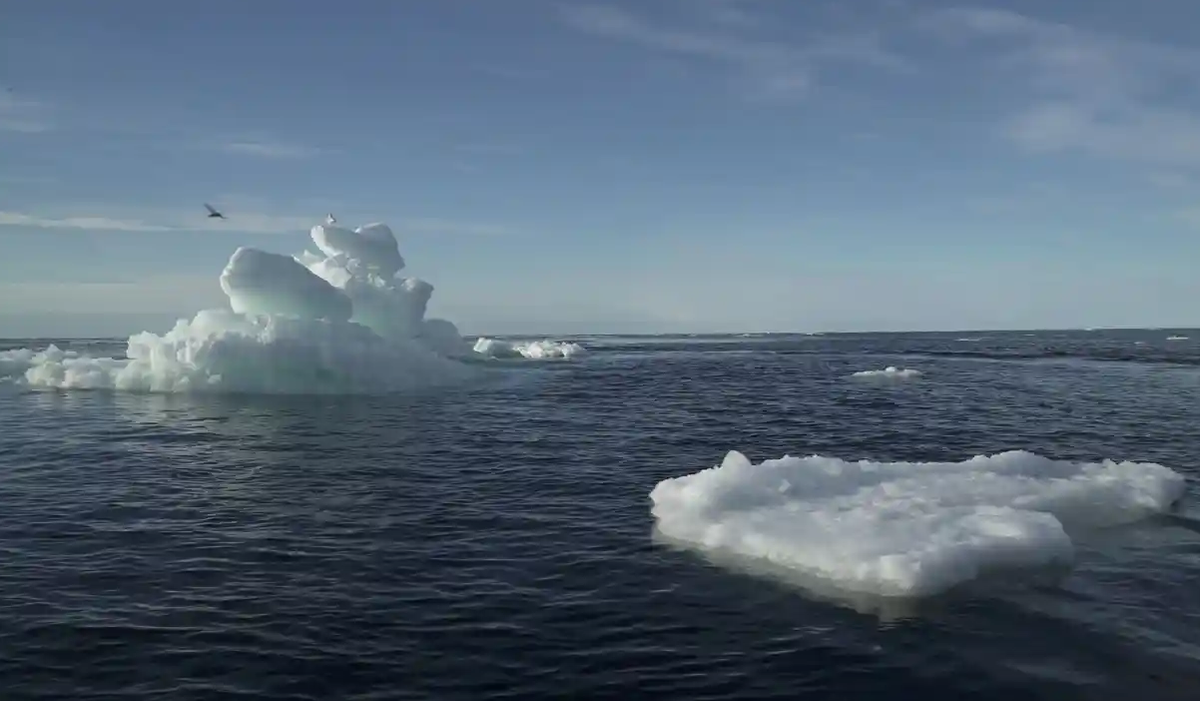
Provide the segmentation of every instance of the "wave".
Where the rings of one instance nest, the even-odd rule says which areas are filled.
[[[1157,365],[1200,366],[1200,357],[1181,353],[1159,352],[1145,345],[1138,345],[1133,348],[1042,349],[1032,350],[941,350],[933,349],[876,351],[888,355],[900,354],[919,357],[1022,361],[1047,360],[1083,360],[1099,362],[1137,363]]]
[[[1082,360],[1102,362],[1123,362],[1159,365],[1200,366],[1200,348],[1179,335],[1172,338],[1152,337],[1139,330],[1101,337],[1080,332],[999,333],[976,337],[963,337],[947,333],[850,333],[819,336],[798,333],[745,336],[718,334],[687,338],[678,334],[605,336],[587,335],[589,352],[655,353],[680,352],[713,354],[755,352],[785,355],[870,355],[1013,361],[1058,360]]]

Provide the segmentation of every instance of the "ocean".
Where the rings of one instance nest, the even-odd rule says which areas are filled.
[[[30,388],[14,370],[0,386],[0,697],[16,699],[707,699],[1194,699],[1200,697],[1200,514],[1190,503],[1200,465],[1200,330],[1155,330],[572,338],[587,350],[571,359],[489,361],[478,377],[446,387],[387,393],[297,395]],[[1186,477],[1188,494],[1162,513],[1062,534],[1054,521],[993,509],[986,536],[1011,544],[1006,556],[1028,560],[1040,538],[1074,553],[1070,567],[976,577],[961,575],[970,558],[993,552],[969,539],[957,541],[959,586],[924,598],[847,594],[662,536],[650,495],[659,483],[720,465],[734,449],[752,461],[815,455],[862,463],[953,462],[1017,449],[1062,462],[1157,462]],[[884,479],[870,502],[847,502],[832,512],[810,494],[778,502],[797,519],[832,518],[806,536],[802,556],[859,577],[872,539],[909,537],[917,517],[942,518],[973,506],[928,499],[902,476]],[[1122,481],[1112,470],[1071,481],[1076,507],[1103,521],[1133,492],[1142,503],[1160,492],[1141,471]],[[1025,492],[1012,505],[1043,503],[1037,473],[1004,477],[999,467],[970,482],[971,500],[997,486]],[[0,350],[56,346],[94,356],[124,356],[123,340],[17,339],[0,343]],[[783,527],[740,541],[785,551],[793,534]],[[887,581],[932,581],[939,559]],[[890,366],[919,370],[920,376],[852,376]],[[863,530],[876,512],[899,515],[890,529]],[[851,468],[829,460],[810,469],[831,479]],[[921,490],[945,487],[948,473],[916,483]],[[751,489],[736,485],[721,500]]]

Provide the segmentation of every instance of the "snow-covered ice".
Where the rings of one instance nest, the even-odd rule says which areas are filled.
[[[908,368],[899,368],[895,366],[889,366],[881,370],[865,370],[852,373],[852,377],[861,378],[896,379],[911,379],[920,377],[924,374],[919,370]]]
[[[742,453],[730,451],[719,466],[660,482],[651,492],[652,512],[662,535],[695,548],[769,562],[841,590],[880,596],[924,596],[938,593],[991,571],[1071,563],[1074,552],[1072,529],[1119,525],[1170,509],[1184,495],[1185,478],[1160,464],[1106,461],[1091,463],[1057,461],[1021,450],[953,462],[850,462],[826,456],[785,457],[752,464]]]
[[[478,365],[460,362],[471,357],[482,359],[509,354],[532,359],[570,357],[582,351],[580,346],[547,341],[519,343],[481,339],[473,349],[451,321],[425,316],[435,287],[420,278],[398,276],[405,266],[395,235],[385,223],[373,223],[351,230],[331,224],[312,226],[311,238],[320,253],[306,251],[295,257],[242,246],[233,253],[217,281],[229,300],[229,308],[202,310],[160,335],[147,331],[129,337],[124,358],[92,357],[51,347],[0,351],[0,378],[36,387],[95,388],[167,392],[198,391],[335,393],[395,391],[459,381],[480,371]]]

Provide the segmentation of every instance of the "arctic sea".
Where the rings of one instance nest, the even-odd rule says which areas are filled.
[[[483,359],[460,382],[423,390],[310,395],[180,390],[162,393],[29,384],[30,350],[53,347],[91,358],[124,357],[125,340],[14,339],[0,346],[0,549],[0,687],[4,700],[33,699],[769,699],[1194,699],[1200,697],[1200,524],[1191,484],[1200,469],[1200,330],[1158,330],[569,338],[585,351],[565,359]],[[818,458],[757,465],[786,455]]]

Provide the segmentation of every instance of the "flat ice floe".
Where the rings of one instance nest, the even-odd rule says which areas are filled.
[[[1120,525],[1168,510],[1185,494],[1185,477],[1161,464],[1105,461],[1094,463],[1061,462],[1024,451],[1013,451],[956,462],[850,462],[826,456],[786,457],[753,464],[738,451],[729,452],[720,466],[661,481],[650,494],[660,534],[697,549],[764,560],[843,591],[891,597],[916,597],[936,594],[990,571],[1071,563],[1075,552],[1070,530]]]
[[[899,368],[895,366],[889,366],[881,370],[868,370],[855,372],[851,376],[857,378],[907,379],[920,377],[924,374],[919,370],[908,368]]]

